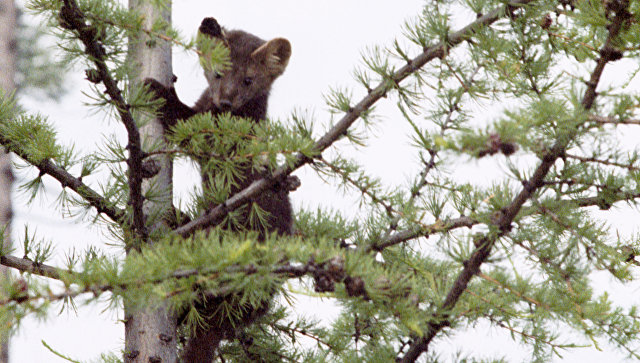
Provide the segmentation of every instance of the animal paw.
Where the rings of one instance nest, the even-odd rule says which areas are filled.
[[[146,78],[143,83],[153,94],[153,99],[158,100],[164,100],[164,104],[158,109],[162,122],[165,127],[170,127],[175,125],[177,119],[186,119],[194,115],[196,113],[191,108],[183,104],[178,97],[174,87],[167,87],[155,79]]]
[[[172,94],[177,98],[174,87],[169,88],[165,86],[157,80],[150,78],[146,78],[143,83],[149,90],[153,92],[155,99],[163,99],[168,102],[171,98]]]

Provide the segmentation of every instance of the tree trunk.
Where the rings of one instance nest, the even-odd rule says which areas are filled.
[[[13,92],[15,89],[14,79],[16,71],[16,48],[17,44],[15,31],[17,26],[16,22],[17,16],[16,8],[13,0],[0,0],[0,88],[5,94]],[[12,215],[11,196],[11,189],[13,178],[11,167],[10,155],[0,150],[0,224],[4,229],[4,240],[5,247],[10,244],[10,224]],[[9,363],[9,336],[0,336],[0,363]],[[0,265],[0,270],[1,278],[9,278],[9,269]]]
[[[133,307],[125,301],[125,362],[138,362],[142,363],[155,362],[177,362],[177,327],[175,317],[163,306],[151,308],[139,307]],[[134,77],[134,82],[140,82],[148,77],[156,79],[166,85],[170,85],[172,72],[171,65],[171,46],[168,42],[157,39],[152,42],[146,42],[148,35],[141,34],[134,39],[130,39],[129,50],[129,61],[139,73]],[[143,193],[152,183],[166,192],[160,201],[145,201],[145,215],[149,216],[151,211],[163,210],[167,212],[172,205],[172,165],[169,157],[158,157],[153,161],[161,168],[159,173],[151,179],[147,179],[143,184]],[[145,16],[145,29],[151,29],[155,19],[162,18],[169,23],[171,19],[171,4],[167,1],[167,7],[162,10],[155,8],[149,1],[129,0],[130,8]],[[159,120],[153,120],[140,129],[143,145],[149,145],[163,139],[163,130]],[[161,222],[151,227],[151,231],[162,227]]]

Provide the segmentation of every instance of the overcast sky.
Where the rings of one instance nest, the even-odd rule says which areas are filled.
[[[213,16],[227,29],[242,29],[264,38],[285,37],[291,41],[293,52],[288,68],[274,86],[269,107],[270,116],[285,122],[293,110],[302,110],[312,115],[320,125],[328,126],[330,118],[322,96],[332,87],[354,87],[356,95],[362,95],[352,77],[353,68],[360,63],[360,53],[369,45],[389,45],[394,38],[401,36],[403,22],[420,12],[424,0],[315,0],[223,1],[184,0],[174,2],[173,23],[185,35],[194,35],[203,17]],[[105,306],[80,307],[77,315],[66,313],[43,322],[28,321],[13,340],[11,351],[13,362],[64,362],[43,347],[41,340],[75,359],[88,360],[103,352],[117,352],[124,347],[123,326],[114,312],[101,313]],[[43,103],[38,100],[24,100],[29,109],[49,116],[59,130],[61,140],[75,143],[80,150],[91,150],[104,133],[121,125],[105,122],[102,114],[96,114],[81,105],[87,99],[80,93],[87,87],[82,78],[83,70],[76,70],[69,82],[71,90],[61,104]],[[384,137],[359,154],[359,159],[373,173],[392,185],[401,185],[417,173],[414,153],[408,145],[408,128],[396,119],[390,110],[396,100],[386,99],[380,102],[380,114],[386,115],[376,132]],[[60,259],[71,246],[81,250],[89,245],[104,246],[105,238],[97,231],[79,227],[52,217],[55,213],[50,208],[58,191],[56,183],[47,183],[48,199],[27,209],[17,199],[13,234],[22,235],[24,223],[36,228],[40,236],[53,236]],[[439,341],[437,347],[447,356],[463,344],[468,351],[503,354],[516,361],[527,360],[528,352],[509,341],[504,332],[479,326],[480,333],[459,334]],[[302,178],[302,187],[291,196],[295,206],[330,206],[348,213],[356,207],[352,198],[344,198],[302,169],[295,174]],[[206,85],[195,55],[174,48],[173,67],[178,79],[176,86],[178,94],[185,103],[193,105]],[[586,362],[619,361],[622,356],[609,352],[600,352],[591,349],[565,355],[566,361]],[[183,165],[176,173],[176,185],[185,191],[199,179],[197,172]],[[319,306],[307,307],[303,311],[318,310]]]

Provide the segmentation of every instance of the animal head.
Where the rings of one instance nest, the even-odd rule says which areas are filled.
[[[219,39],[229,48],[231,65],[227,69],[220,71],[205,68],[205,76],[209,85],[208,92],[214,104],[219,110],[232,113],[240,109],[252,100],[268,96],[273,81],[283,73],[291,55],[291,46],[288,40],[283,38],[276,38],[266,41],[244,31],[236,30],[225,32],[213,18],[206,18],[200,27],[199,32],[203,35]]]

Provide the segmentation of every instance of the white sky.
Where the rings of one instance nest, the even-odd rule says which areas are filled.
[[[269,115],[285,121],[294,109],[305,110],[314,115],[317,123],[326,127],[330,118],[322,97],[333,86],[353,86],[358,96],[363,94],[351,77],[354,67],[360,63],[360,53],[366,46],[391,44],[392,39],[401,36],[402,22],[420,11],[424,0],[287,0],[256,1],[228,0],[211,1],[197,0],[182,0],[174,3],[174,26],[189,36],[194,35],[203,17],[214,16],[224,27],[243,29],[266,39],[278,36],[287,38],[292,42],[293,54],[286,72],[275,84],[270,100]],[[80,307],[78,314],[68,313],[51,317],[46,322],[27,321],[12,342],[11,353],[14,362],[64,362],[52,354],[40,343],[42,339],[60,352],[77,360],[91,360],[103,352],[118,352],[123,346],[123,327],[113,312],[101,313],[105,306]],[[365,151],[358,153],[358,159],[373,173],[392,185],[404,185],[416,172],[415,153],[408,145],[408,129],[391,110],[395,99],[380,100],[377,113],[386,115],[376,133],[381,138]],[[80,150],[91,150],[107,130],[122,127],[114,123],[105,123],[101,114],[96,115],[81,105],[87,99],[80,93],[87,85],[82,79],[83,70],[76,70],[70,85],[71,90],[60,105],[33,100],[23,101],[29,109],[48,115],[58,128],[61,140],[75,143]],[[21,205],[24,198],[16,197],[15,207],[14,234],[19,238],[26,223],[35,228],[40,236],[54,236],[57,254],[62,257],[71,246],[81,250],[90,245],[102,246],[105,241],[100,234],[58,219],[51,206],[59,189],[54,181],[47,186],[47,200],[27,208]],[[481,326],[476,331],[444,338],[434,346],[448,361],[451,353],[464,346],[467,353],[504,354],[511,361],[528,360],[528,351],[512,343],[502,330],[487,330]],[[352,198],[344,198],[332,188],[325,185],[302,169],[295,174],[302,178],[302,187],[291,196],[296,206],[331,206],[348,213],[358,207]],[[185,103],[193,105],[206,85],[195,55],[174,48],[174,73],[178,76],[177,93]],[[589,348],[565,356],[564,362],[620,361],[623,356],[612,352],[603,343],[604,353]],[[198,173],[184,166],[176,170],[176,184],[185,191],[199,179]],[[301,311],[323,311],[321,304],[301,306]],[[611,283],[605,276],[603,284]],[[300,304],[308,304],[301,298]]]

